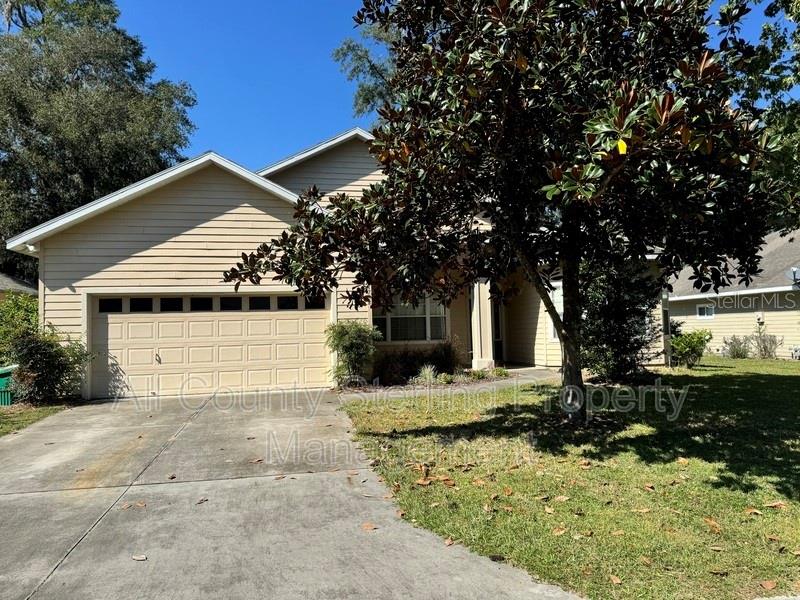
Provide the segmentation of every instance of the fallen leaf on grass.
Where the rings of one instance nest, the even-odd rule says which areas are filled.
[[[712,570],[708,573],[721,577],[727,577],[729,573],[727,570]]]
[[[566,529],[562,527],[557,527],[552,530],[552,534],[555,536],[560,536],[566,533]]]
[[[477,487],[482,487],[486,485],[484,480],[480,479],[476,479],[472,481],[472,484],[476,486]]]
[[[689,461],[687,458],[683,457],[678,457],[677,460],[678,464],[685,465],[686,465],[690,462]]]
[[[139,554],[135,555],[132,555],[132,560],[137,561],[145,561],[147,560],[147,556],[143,554]]]
[[[512,488],[508,486],[503,487],[503,491],[504,495],[508,497],[512,496],[514,492]]]
[[[724,549],[720,546],[713,545],[715,546],[710,546],[709,549],[714,552],[722,552],[723,550]]]
[[[556,496],[554,499],[554,501],[559,502],[565,502],[569,500],[570,498],[569,496],[561,495],[560,496]]]
[[[547,514],[554,514],[555,510],[555,509],[550,506],[545,506],[545,508],[544,509]]]
[[[631,513],[632,512],[642,514],[648,513],[652,511],[651,510],[650,508],[638,508],[636,509],[632,509]]]
[[[644,489],[647,491],[654,492],[655,490],[655,485],[651,483],[647,483],[649,484],[645,484]]]
[[[455,543],[453,539],[450,537],[448,537],[444,542],[445,545],[447,546],[451,546]]]
[[[776,582],[772,580],[766,580],[761,582],[760,581],[760,586],[764,589],[770,591],[770,590],[774,590],[777,586],[777,582]]]
[[[396,513],[399,518],[403,518],[405,515],[405,511],[401,510],[397,510]]]
[[[704,521],[709,528],[712,533],[717,534],[721,534],[721,526],[713,519],[709,517],[704,517]]]
[[[800,557],[800,550],[793,550],[791,553],[792,555]]]
[[[362,524],[361,529],[365,531],[372,531],[378,529],[378,527],[372,523],[368,522],[366,522]]]
[[[505,557],[501,555],[493,554],[494,555],[489,555],[488,558],[494,562],[505,562],[506,558]]]
[[[640,558],[640,562],[645,565],[647,566],[651,566],[652,564],[652,560],[650,557],[646,556],[641,556]]]
[[[753,507],[749,507],[745,509],[745,513],[748,515],[752,515],[757,516],[763,515],[763,513],[759,510]]]
[[[431,484],[431,480],[427,478],[422,478],[415,481],[415,484],[421,486],[428,486]]]
[[[770,503],[764,504],[764,507],[768,508],[779,509],[784,509],[787,505],[785,502],[781,501],[776,501]]]
[[[614,530],[616,531],[612,531],[611,534],[613,536],[621,536],[625,535],[625,534],[624,530]]]
[[[613,575],[610,576],[610,581],[615,585],[620,585],[622,584],[622,580],[617,576]]]
[[[781,539],[777,536],[772,534],[768,535],[767,534],[766,538],[768,541],[775,542],[779,542],[780,540]]]

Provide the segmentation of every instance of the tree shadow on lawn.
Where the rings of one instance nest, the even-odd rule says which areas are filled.
[[[541,451],[564,455],[568,446],[589,446],[584,456],[598,460],[633,451],[646,464],[668,463],[682,457],[723,464],[714,486],[749,492],[759,489],[752,477],[768,478],[778,492],[791,499],[800,499],[800,376],[743,372],[713,375],[667,375],[662,384],[676,390],[690,388],[679,416],[671,422],[664,413],[654,410],[654,398],[650,398],[644,411],[623,412],[609,409],[596,412],[587,427],[573,427],[565,423],[554,388],[533,390],[537,394],[549,394],[545,401],[527,402],[528,391],[522,392],[518,401],[495,407],[485,411],[481,420],[439,426],[435,425],[392,432],[395,437],[436,436],[443,445],[459,439],[472,439],[482,436],[513,438],[524,436]],[[635,424],[646,425],[645,429],[628,434],[624,432]]]

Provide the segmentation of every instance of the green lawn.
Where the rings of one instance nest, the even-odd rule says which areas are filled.
[[[39,420],[56,413],[63,409],[63,406],[49,406],[35,407],[27,405],[13,405],[8,407],[0,407],[0,436],[22,429]]]
[[[377,469],[393,490],[404,518],[476,551],[525,568],[536,577],[594,598],[749,598],[800,593],[800,362],[708,359],[694,370],[663,371],[664,382],[676,387],[693,386],[680,416],[674,423],[651,409],[643,413],[602,412],[588,430],[564,428],[559,414],[544,407],[554,388],[507,390],[494,394],[381,401],[360,400],[346,405],[365,450],[378,461]]]

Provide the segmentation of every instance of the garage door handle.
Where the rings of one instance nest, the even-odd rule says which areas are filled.
[[[162,363],[162,360],[160,354],[156,353],[155,358],[157,363],[160,364]]]

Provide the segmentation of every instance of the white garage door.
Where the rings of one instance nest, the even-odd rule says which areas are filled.
[[[92,397],[101,397],[200,394],[235,391],[255,391],[275,388],[322,387],[328,384],[329,356],[324,343],[324,333],[329,313],[324,302],[311,302],[297,296],[226,297],[192,296],[188,297],[111,297],[95,299],[92,323],[92,350],[97,354],[92,371]]]

